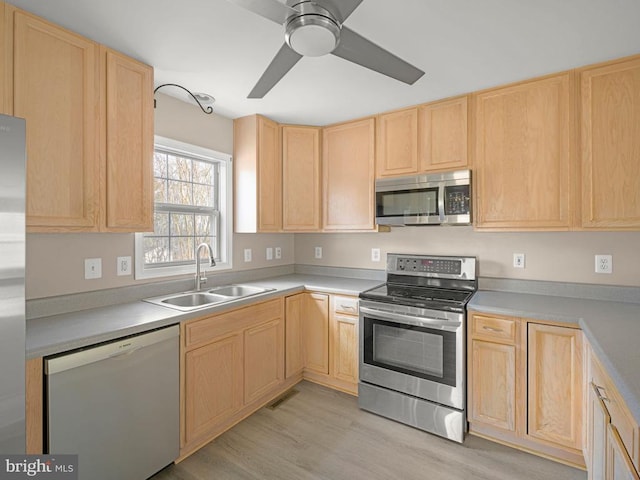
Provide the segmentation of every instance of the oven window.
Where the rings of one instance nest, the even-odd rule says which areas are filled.
[[[448,385],[455,386],[456,364],[456,336],[454,332],[384,321],[365,317],[364,330],[364,361],[368,364]]]
[[[438,216],[438,188],[425,188],[423,189],[417,189],[376,193],[377,217],[391,217],[421,215],[426,216]]]

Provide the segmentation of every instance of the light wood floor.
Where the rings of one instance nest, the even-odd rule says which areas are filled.
[[[447,480],[469,479],[504,480],[526,479],[537,480],[586,480],[585,472],[562,465],[472,436],[467,436],[464,444],[460,445],[358,409],[356,398],[307,382],[303,382],[294,387],[300,392],[274,409],[263,408],[179,464],[170,466],[153,477],[152,480],[233,480],[256,479],[301,480],[305,479],[356,480],[420,479]]]

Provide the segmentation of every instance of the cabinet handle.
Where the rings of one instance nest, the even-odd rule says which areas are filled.
[[[487,326],[483,326],[483,329],[491,332],[498,333],[502,333],[505,332],[501,329],[491,327]]]
[[[599,398],[604,401],[607,402],[611,402],[611,400],[607,397],[605,388],[598,385],[592,382],[592,384],[596,391]]]
[[[340,307],[344,310],[356,311],[355,310],[355,308],[353,306],[341,304]]]

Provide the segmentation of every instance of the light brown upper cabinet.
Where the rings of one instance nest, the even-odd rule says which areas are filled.
[[[376,177],[381,178],[391,176],[408,175],[417,173],[419,169],[418,154],[418,111],[416,107],[382,114],[377,117],[376,148]]]
[[[105,191],[106,198],[102,204],[106,206],[106,229],[110,231],[134,232],[139,231],[153,231],[153,215],[154,205],[152,184],[153,178],[152,162],[153,154],[153,71],[150,67],[112,50],[102,48],[101,61],[106,68],[106,117],[106,161],[102,164],[106,171],[103,176],[106,180]]]
[[[323,228],[328,231],[349,230],[374,230],[374,182],[375,122],[373,117],[323,128],[322,162],[323,166]]]
[[[290,125],[283,125],[282,130],[283,194],[283,231],[319,231],[321,227],[321,204],[322,200],[321,191],[321,182],[320,147],[321,129],[316,127],[310,127]]]
[[[568,230],[571,224],[570,211],[572,207],[570,182],[574,152],[574,129],[573,74],[568,72],[474,94],[475,128],[475,157],[474,162],[476,227],[482,229],[535,230]]]
[[[99,227],[99,126],[98,116],[100,96],[99,79],[99,47],[96,43],[8,5],[5,13],[12,19],[7,26],[13,30],[13,72],[7,72],[7,82],[13,81],[12,114],[26,119],[27,133],[27,226],[30,231],[57,231],[61,230],[97,231]]]
[[[581,116],[582,208],[582,227],[592,229],[623,230],[640,228],[640,58],[636,56],[632,59],[614,62],[580,70]]]
[[[282,154],[280,128],[277,123],[259,115],[252,115],[234,120],[234,217],[235,231],[239,233],[278,232],[282,230]]]
[[[4,16],[3,77],[3,111],[27,120],[27,227],[30,232],[105,231],[139,231],[152,229],[153,202],[151,185],[152,179],[153,123],[153,71],[151,67],[104,48],[92,41],[12,6],[3,3]]]
[[[463,96],[423,105],[418,108],[418,149],[419,167],[421,171],[451,170],[468,167],[468,96]]]

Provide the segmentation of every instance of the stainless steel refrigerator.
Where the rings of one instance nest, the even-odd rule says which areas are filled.
[[[25,186],[26,182],[25,121],[21,119],[0,114],[0,454],[25,454],[25,241]]]

